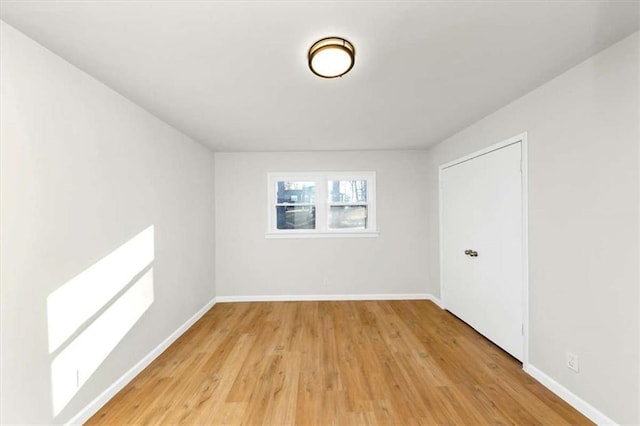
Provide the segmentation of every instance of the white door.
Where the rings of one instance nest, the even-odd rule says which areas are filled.
[[[521,141],[445,168],[441,170],[442,234],[442,295],[445,308],[463,320],[514,357],[522,361],[523,345],[522,202]]]

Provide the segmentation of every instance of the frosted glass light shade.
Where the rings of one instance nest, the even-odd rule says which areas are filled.
[[[350,71],[353,67],[355,60],[355,51],[353,45],[345,39],[334,37],[329,37],[318,41],[310,48],[308,56],[309,66],[312,72],[317,75],[324,78],[333,78],[340,77]]]

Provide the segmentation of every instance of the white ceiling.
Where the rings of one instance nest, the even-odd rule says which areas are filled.
[[[639,2],[545,1],[306,2],[282,1],[1,1],[0,18],[190,136],[216,150],[244,151],[419,148],[434,144],[529,91],[631,33],[639,29]],[[316,39],[333,35],[344,36],[356,46],[356,66],[342,79],[326,80],[315,77],[307,68],[307,50]]]

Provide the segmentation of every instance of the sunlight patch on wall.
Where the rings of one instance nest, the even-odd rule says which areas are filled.
[[[154,228],[151,226],[55,291],[47,299],[50,352],[55,353],[51,366],[53,416],[59,414],[154,302],[154,287],[152,263],[154,259]]]
[[[120,291],[138,274],[154,260],[154,227],[151,226],[50,294],[47,298],[49,353],[53,352],[78,330],[85,322],[99,310]]]
[[[53,410],[55,416],[61,411],[117,345],[151,305],[154,299],[153,280],[153,269],[150,269],[141,279],[124,294],[56,357],[52,363],[52,380]]]

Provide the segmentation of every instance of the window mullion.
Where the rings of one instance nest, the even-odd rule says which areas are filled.
[[[328,194],[326,188],[326,182],[324,176],[317,176],[315,180],[316,184],[316,231],[321,232],[326,232],[327,228],[326,224],[327,218],[327,200]]]

